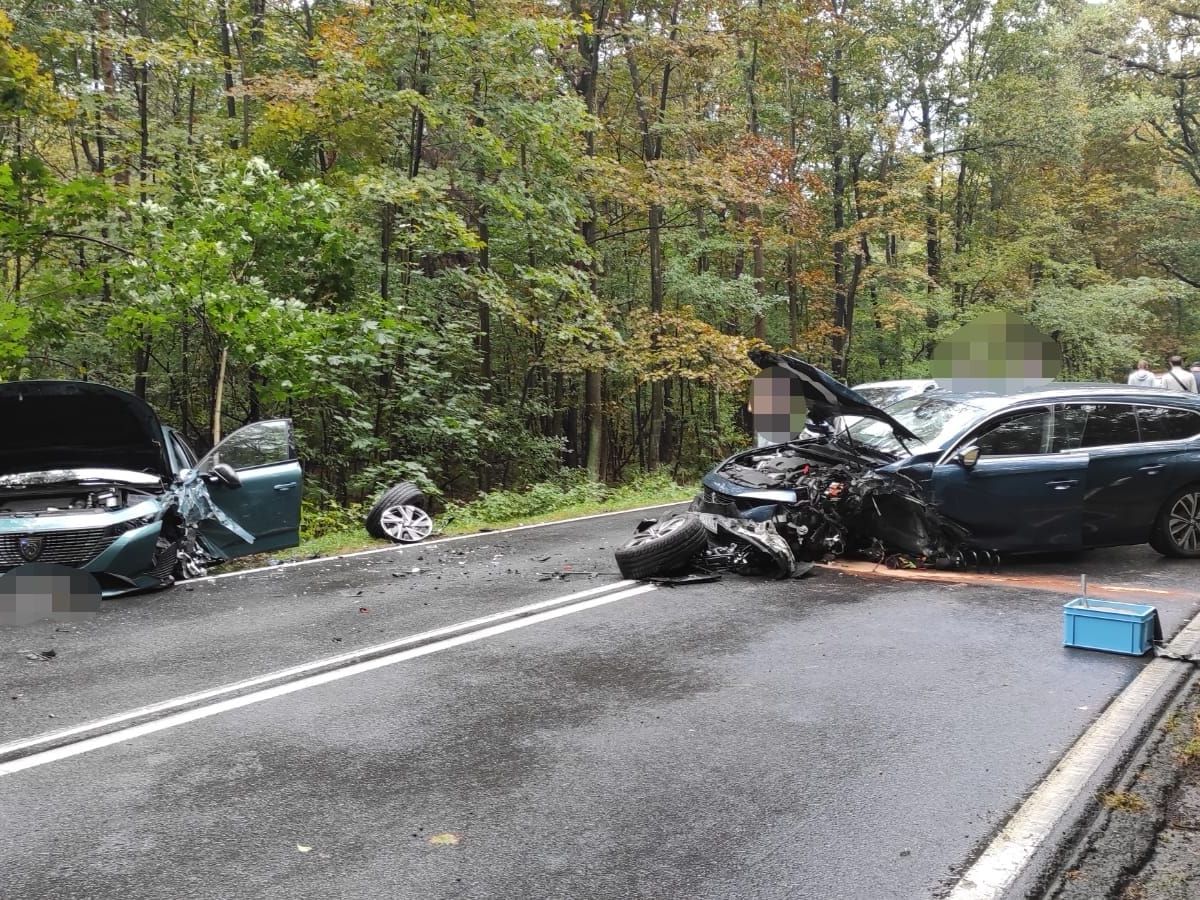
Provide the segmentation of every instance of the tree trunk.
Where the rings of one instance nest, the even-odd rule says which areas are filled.
[[[663,147],[661,132],[655,128],[665,121],[673,65],[668,61],[664,66],[656,104],[652,112],[643,99],[641,78],[633,48],[626,37],[625,54],[641,128],[642,158],[648,169],[661,159]],[[653,202],[648,209],[648,234],[650,301],[650,311],[656,315],[662,313],[664,293],[661,230],[664,219],[664,208]],[[661,446],[665,420],[664,405],[664,384],[659,378],[653,378],[650,383],[650,404],[645,468],[651,472],[658,467],[662,460]],[[677,20],[680,0],[675,0],[670,17],[670,39],[673,43],[677,36]],[[656,321],[651,339],[652,352],[658,348],[660,334],[659,327]]]
[[[799,342],[799,319],[800,313],[797,265],[797,251],[796,242],[793,240],[788,243],[786,254],[786,271],[788,302],[788,312],[789,342],[792,349],[798,348]]]
[[[584,101],[588,114],[594,117],[597,112],[597,86],[600,67],[600,54],[603,29],[607,20],[608,0],[594,0],[592,8],[585,10],[583,0],[571,0],[571,11],[579,26],[578,51],[584,65],[577,69],[571,67],[576,94]],[[598,480],[602,479],[604,454],[603,389],[602,372],[596,368],[585,371],[583,396],[584,428],[586,435],[586,468],[591,478]],[[594,247],[596,236],[596,210],[594,198],[588,198],[588,216],[580,225],[580,231],[587,248],[587,257],[579,262],[587,270],[593,294],[598,291],[598,273],[595,262]],[[586,155],[595,156],[595,132],[590,129],[584,134]]]
[[[227,347],[223,344],[219,353],[217,368],[214,381],[213,400],[211,415],[211,428],[210,439],[214,447],[220,442],[222,434],[222,416],[225,378],[227,363]]]
[[[936,189],[932,169],[936,157],[932,131],[933,127],[930,96],[926,82],[922,79],[919,84],[919,95],[921,115],[922,149],[922,159],[926,169],[924,180],[923,198],[925,209],[925,229],[927,292],[931,293],[936,289],[940,278],[941,260],[941,252]]]
[[[840,47],[834,49],[833,64],[829,78],[829,98],[831,105],[831,138],[830,147],[832,178],[832,191],[831,196],[834,237],[832,248],[834,299],[834,323],[835,331],[832,338],[833,360],[833,374],[844,378],[847,370],[846,349],[846,335],[849,329],[845,265],[846,243],[843,234],[845,226],[845,212],[844,208],[846,184],[843,153],[844,143],[842,132],[840,67],[842,54]]]
[[[225,93],[226,118],[231,121],[237,118],[236,100],[234,96],[234,84],[231,43],[231,31],[228,13],[228,0],[218,0],[218,20],[220,32],[220,44]],[[239,145],[237,136],[231,136],[229,142],[230,148],[237,149]]]

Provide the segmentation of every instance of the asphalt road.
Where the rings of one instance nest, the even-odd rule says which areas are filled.
[[[1146,547],[1007,565],[1001,579],[969,573],[937,582],[825,569],[802,581],[739,580],[654,591],[344,679],[0,778],[0,897],[855,898],[925,897],[946,882],[991,834],[1145,661],[1061,647],[1063,605],[1081,568],[1095,584],[1152,591],[1168,635],[1198,610],[1192,566],[1162,561]],[[99,617],[65,632],[45,624],[0,630],[0,744],[335,653],[619,580],[610,554],[640,513],[204,582],[156,595],[106,603]],[[538,580],[564,566],[598,575]],[[48,662],[24,654],[54,648]]]

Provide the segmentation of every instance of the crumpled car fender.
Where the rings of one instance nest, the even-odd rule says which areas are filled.
[[[755,553],[755,561],[762,570],[761,574],[768,574],[778,579],[786,578],[792,575],[796,568],[796,559],[785,538],[777,531],[773,522],[757,522],[744,519],[736,519],[709,513],[700,514],[700,519],[712,536],[711,541],[719,544],[738,543],[748,547]]]

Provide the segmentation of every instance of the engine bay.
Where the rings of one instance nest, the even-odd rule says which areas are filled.
[[[129,478],[114,479],[83,471],[56,470],[49,472],[24,473],[0,477],[0,515],[20,517],[102,511],[116,512],[158,495],[160,491],[151,489],[160,485],[159,479],[139,473],[129,473]]]

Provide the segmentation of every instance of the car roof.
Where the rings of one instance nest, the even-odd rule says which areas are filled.
[[[957,392],[943,387],[919,396],[926,397],[944,397],[984,408],[995,408],[1027,402],[1061,402],[1074,401],[1099,402],[1103,401],[1185,406],[1200,411],[1200,396],[1191,393],[1122,384],[1083,382],[1075,383],[1063,382],[1024,388],[1008,393],[979,391]]]
[[[852,389],[857,391],[862,389],[885,388],[895,387],[898,388],[921,388],[937,384],[936,380],[932,379],[900,379],[896,380],[889,380],[870,382],[853,385]]]

